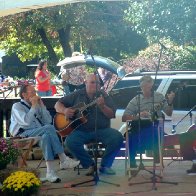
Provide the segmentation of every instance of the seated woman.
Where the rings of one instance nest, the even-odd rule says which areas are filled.
[[[54,170],[54,157],[58,154],[60,161],[60,169],[65,169],[72,168],[76,167],[80,162],[75,160],[71,159],[64,154],[64,150],[60,142],[55,129],[52,124],[51,126],[52,118],[49,112],[46,108],[43,102],[40,97],[36,95],[36,91],[32,85],[25,85],[21,86],[20,93],[21,101],[13,104],[11,112],[11,117],[10,132],[12,136],[31,137],[40,136],[41,138],[40,142],[40,146],[42,150],[46,164],[47,169],[46,178],[40,179],[44,181],[55,182],[60,182],[60,178],[56,174]]]

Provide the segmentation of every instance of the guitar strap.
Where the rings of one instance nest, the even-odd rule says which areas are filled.
[[[40,120],[36,114],[34,115],[35,117],[42,126],[44,125],[41,120]],[[26,104],[24,102],[20,101],[21,104],[25,106],[30,110],[30,107]]]

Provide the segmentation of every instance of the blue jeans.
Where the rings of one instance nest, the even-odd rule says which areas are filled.
[[[37,91],[37,93],[40,97],[47,96],[52,96],[52,91],[50,90],[46,91]]]
[[[119,151],[123,141],[123,137],[121,133],[118,131],[114,129],[110,128],[107,128],[103,129],[98,129],[96,133],[92,130],[93,131],[89,132],[78,130],[74,130],[66,139],[65,143],[72,155],[76,157],[84,168],[87,168],[94,164],[94,162],[91,157],[88,153],[84,148],[84,145],[96,140],[96,134],[97,136],[97,141],[102,143],[105,147],[105,151],[103,157],[102,156],[101,166],[104,167],[111,167],[116,155],[117,155],[118,151]]]
[[[138,130],[136,130],[129,132],[129,147],[130,163],[131,165],[135,165],[136,163],[135,157],[137,153],[141,153],[146,150],[154,150],[154,153],[157,153],[158,147],[158,124],[156,124],[155,123],[154,128],[151,126],[145,128],[141,128],[140,136]],[[153,134],[154,131],[154,136]]]
[[[59,154],[64,153],[64,150],[60,142],[55,129],[53,125],[45,125],[42,127],[38,128],[29,130],[25,130],[20,136],[25,137],[30,137],[41,136],[41,139],[39,143],[43,153],[44,157],[46,161],[53,160],[54,160],[55,156],[55,155]]]

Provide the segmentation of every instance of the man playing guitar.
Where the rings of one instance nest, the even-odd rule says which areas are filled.
[[[63,114],[65,119],[69,119],[72,123],[73,130],[66,138],[66,145],[70,151],[80,162],[83,167],[89,169],[86,175],[94,175],[94,162],[90,156],[84,148],[84,144],[87,144],[93,141],[102,142],[106,148],[101,163],[100,172],[105,174],[114,175],[115,171],[111,169],[112,164],[120,148],[123,141],[123,138],[120,132],[114,129],[110,128],[110,119],[115,117],[116,108],[115,108],[112,100],[105,92],[100,90],[100,82],[98,78],[95,74],[89,74],[86,78],[85,84],[86,86],[85,88],[74,92],[65,97],[63,97],[55,104],[55,108],[58,113]],[[81,124],[74,124],[77,120],[77,118],[81,119]],[[79,109],[74,106],[80,105],[81,102],[84,103]],[[86,108],[84,104],[91,105],[90,107]],[[88,110],[86,111],[80,108],[85,108]]]
[[[142,91],[142,95],[138,95],[131,100],[126,108],[124,113],[122,117],[122,121],[125,122],[128,120],[132,121],[132,128],[129,134],[129,147],[130,163],[130,167],[133,168],[137,167],[135,157],[138,150],[142,151],[152,149],[154,145],[154,157],[156,162],[158,162],[158,122],[156,119],[162,117],[162,109],[167,115],[172,116],[173,107],[172,103],[175,95],[173,92],[167,95],[167,99],[160,93],[152,91],[153,85],[153,79],[148,75],[144,75],[140,80],[140,87]],[[141,119],[141,124],[139,131],[137,126],[139,118]],[[154,128],[153,125],[153,120],[154,122]],[[152,107],[154,103],[154,108]]]

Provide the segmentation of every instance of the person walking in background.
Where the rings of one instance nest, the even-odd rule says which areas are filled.
[[[38,65],[37,70],[36,68],[35,74],[36,84],[37,94],[42,97],[43,96],[52,96],[51,85],[51,75],[50,73],[47,69],[47,61],[45,60],[41,60]]]

